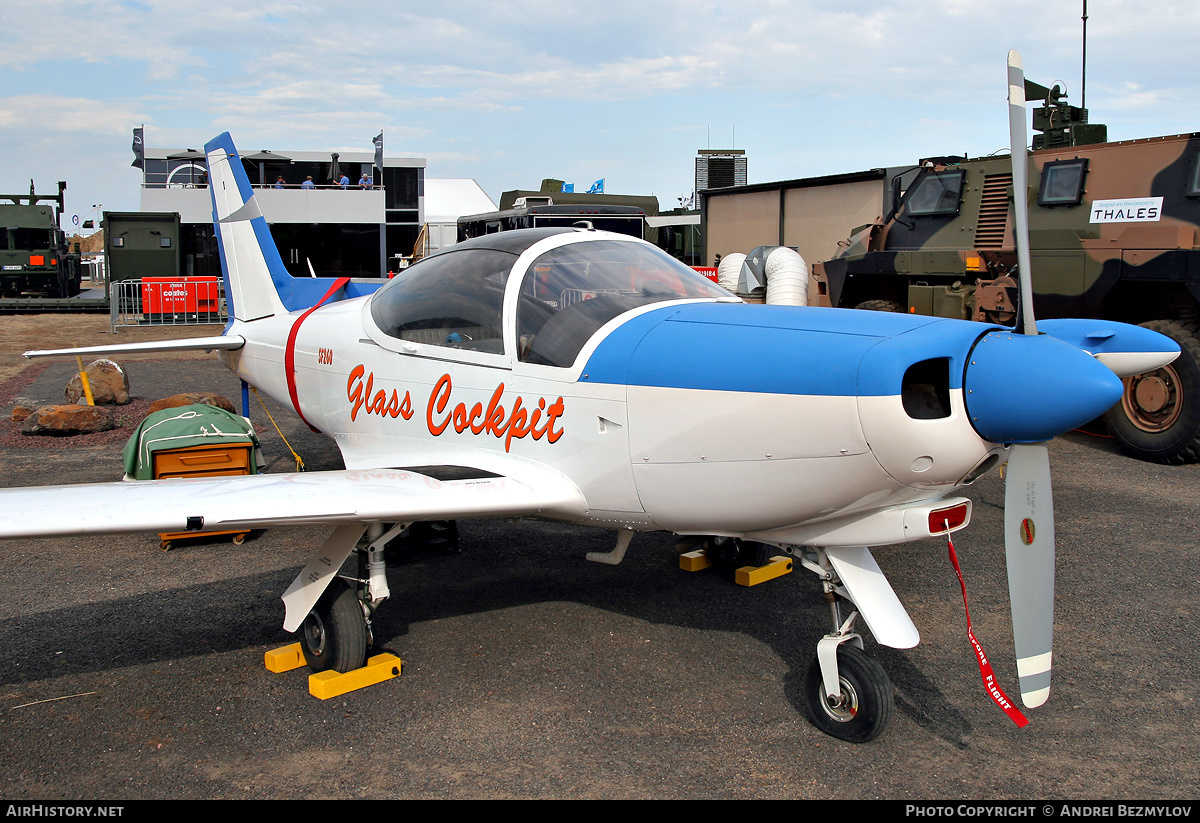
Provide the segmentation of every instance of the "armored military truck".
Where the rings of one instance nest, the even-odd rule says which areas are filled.
[[[1123,450],[1142,459],[1171,463],[1194,462],[1200,457],[1200,133],[1105,143],[1105,127],[1087,123],[1087,110],[1067,105],[1061,91],[1027,83],[1027,98],[1046,100],[1034,113],[1035,138],[1028,169],[1029,190],[1017,194],[1028,198],[1035,312],[1039,318],[1090,317],[1145,325],[1174,338],[1183,350],[1176,362],[1155,372],[1126,379],[1124,399],[1106,414],[1106,423]],[[921,160],[919,173],[904,192],[894,180],[890,213],[876,223],[856,229],[837,258],[813,266],[820,288],[834,305],[1008,323],[1015,322],[1016,297],[1012,170],[1008,155],[974,159],[943,157]]]
[[[29,194],[0,195],[0,269],[0,298],[63,298],[77,296],[80,291],[80,276],[79,255],[70,251],[65,234],[59,227],[66,183],[59,181],[58,195],[36,195],[32,181]]]

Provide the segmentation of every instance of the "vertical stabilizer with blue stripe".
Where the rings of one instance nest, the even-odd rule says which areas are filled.
[[[288,312],[278,288],[282,279],[290,280],[257,202],[252,188],[229,134],[223,133],[206,144],[205,149],[208,159],[209,185],[213,206],[213,216],[230,315],[245,322]]]

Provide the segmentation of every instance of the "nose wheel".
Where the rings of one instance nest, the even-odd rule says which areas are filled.
[[[837,650],[837,663],[840,692],[836,697],[826,694],[819,662],[815,657],[807,673],[804,686],[805,706],[811,722],[822,731],[834,737],[855,743],[863,743],[873,739],[883,732],[889,721],[894,707],[893,689],[883,668],[858,647],[843,643]]]

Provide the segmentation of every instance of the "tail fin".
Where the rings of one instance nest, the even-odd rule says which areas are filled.
[[[255,198],[254,193],[230,135],[223,133],[206,144],[205,151],[208,157],[209,186],[213,205],[213,219],[231,316],[248,321],[288,312],[281,295],[291,291],[285,287],[290,279]]]
[[[214,225],[231,316],[246,321],[308,309],[322,302],[364,296],[378,289],[385,281],[349,282],[349,278],[319,277],[294,277],[286,270],[231,137],[227,132],[206,143]],[[340,281],[341,285],[335,292],[332,286]]]

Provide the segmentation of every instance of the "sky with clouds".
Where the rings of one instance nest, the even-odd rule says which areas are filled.
[[[603,177],[609,193],[656,194],[665,209],[691,192],[696,149],[737,147],[747,152],[750,183],[904,165],[926,155],[993,153],[1007,144],[1005,59],[1008,48],[1021,49],[1028,77],[1046,85],[1063,80],[1071,102],[1079,105],[1083,0],[911,0],[907,3],[843,0],[739,0],[735,2],[489,2],[391,3],[125,0],[5,0],[0,6],[0,192],[53,191],[57,180],[67,180],[67,214],[138,209],[140,176],[131,166],[131,128],[145,123],[147,146],[196,149],[226,130],[243,151],[366,150],[382,128],[388,155],[426,157],[428,178],[474,177],[495,201],[503,190],[537,187],[548,176],[584,187]],[[1200,129],[1194,110],[1200,78],[1193,56],[1200,2],[1093,0],[1088,4],[1086,101],[1093,122],[1105,122],[1114,141]]]

